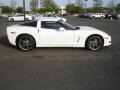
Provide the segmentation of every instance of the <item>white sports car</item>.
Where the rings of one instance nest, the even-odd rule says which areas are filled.
[[[12,45],[17,46],[20,50],[24,51],[28,51],[33,49],[35,47],[85,47],[90,50],[94,50],[92,51],[98,50],[104,46],[108,46],[111,45],[111,37],[107,34],[104,32],[94,28],[86,26],[74,26],[63,21],[58,21],[51,19],[40,19],[40,20],[29,22],[22,24],[10,26],[7,27],[7,33],[9,41]]]

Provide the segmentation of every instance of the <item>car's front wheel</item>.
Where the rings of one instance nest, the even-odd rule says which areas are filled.
[[[98,35],[93,35],[89,37],[86,41],[86,48],[90,50],[95,51],[101,49],[103,47],[104,41],[102,37]]]
[[[103,15],[102,17],[101,15],[101,19],[104,19]]]
[[[28,51],[32,50],[35,46],[35,41],[33,37],[29,35],[22,35],[18,37],[16,43],[17,47],[21,50],[24,51]]]
[[[9,20],[12,22],[15,20],[12,18]]]

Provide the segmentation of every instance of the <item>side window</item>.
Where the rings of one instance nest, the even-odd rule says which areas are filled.
[[[23,15],[17,15],[16,17],[25,16]]]
[[[43,17],[46,17],[46,15],[43,15]]]
[[[22,24],[20,25],[24,26],[37,27],[37,21],[32,21],[34,22],[30,22]]]
[[[48,21],[44,21],[42,22],[41,23],[41,28],[52,29],[58,29],[62,26],[56,22]]]

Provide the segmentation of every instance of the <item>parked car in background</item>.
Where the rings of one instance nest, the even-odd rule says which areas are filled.
[[[120,19],[120,13],[114,13],[116,14],[112,14],[112,18],[116,19]]]
[[[23,51],[27,51],[31,50],[36,47],[80,47],[78,48],[82,47],[82,48],[86,47],[87,49],[95,51],[101,49],[102,47],[111,45],[111,37],[107,34],[104,32],[92,27],[84,26],[75,26],[63,21],[59,20],[55,19],[57,18],[48,19],[42,18],[42,19],[30,22],[28,22],[23,24],[8,26],[7,29],[7,33],[8,39],[10,43],[18,48]]]
[[[105,18],[105,14],[103,13],[90,13],[89,12],[88,17],[93,19],[98,18],[102,19]]]
[[[110,13],[106,13],[105,16],[105,18],[112,18],[112,14]]]
[[[0,14],[0,17],[3,18],[8,18],[8,14]]]
[[[8,21],[24,21],[24,15],[20,14],[22,15],[17,15],[9,17],[8,16]],[[28,21],[33,20],[33,16],[29,15],[25,15],[25,21]]]
[[[49,18],[47,19],[51,18],[49,17],[54,18],[58,20],[61,20],[65,22],[68,20],[66,19],[61,17],[55,16],[57,15],[47,14],[42,14],[44,15],[39,15],[35,17],[35,21],[36,20],[44,18]]]
[[[87,14],[81,14],[77,17],[84,18],[89,18],[89,13],[85,13]]]

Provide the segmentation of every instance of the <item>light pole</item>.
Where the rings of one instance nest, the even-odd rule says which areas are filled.
[[[87,11],[87,1],[89,0],[84,0],[85,2],[85,15]]]
[[[0,4],[0,15],[2,12],[2,8],[3,4]]]
[[[112,6],[114,15],[116,12],[115,8],[116,0],[112,0]]]
[[[3,5],[2,4],[1,0],[0,3],[0,15],[1,13],[2,9],[1,11]]]
[[[23,0],[23,4],[24,16],[24,22],[25,20],[25,0]]]

